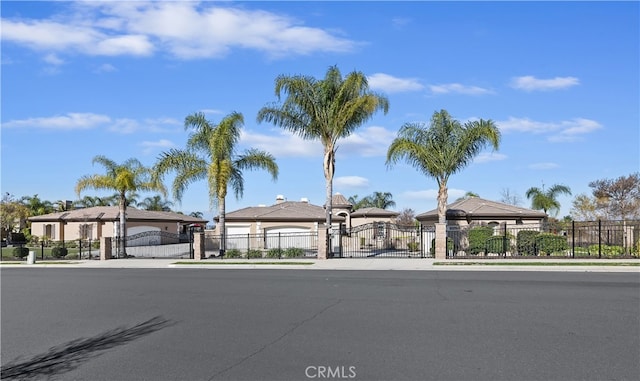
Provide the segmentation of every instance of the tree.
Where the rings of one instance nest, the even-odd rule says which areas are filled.
[[[112,206],[112,197],[106,197],[90,196],[86,195],[81,199],[74,202],[74,206],[78,208],[86,208],[98,206]]]
[[[166,195],[166,191],[162,183],[152,178],[150,169],[145,167],[136,158],[131,158],[119,164],[104,156],[99,155],[94,157],[92,163],[102,165],[106,170],[106,174],[100,174],[86,175],[80,178],[77,183],[75,189],[78,197],[84,189],[109,190],[113,190],[117,192],[119,199],[119,208],[120,222],[119,226],[120,248],[121,255],[126,256],[126,220],[127,194],[131,192],[142,191],[158,191]]]
[[[572,203],[572,207],[570,213],[574,220],[585,221],[592,221],[602,217],[601,213],[598,210],[598,205],[596,199],[590,197],[586,194],[578,194],[574,199]]]
[[[555,184],[545,191],[543,186],[542,189],[535,187],[529,188],[526,193],[526,197],[532,201],[531,208],[537,210],[542,210],[546,213],[551,212],[555,217],[560,209],[560,204],[556,197],[562,194],[571,195],[571,191],[569,187],[561,184]]]
[[[189,216],[197,218],[203,218],[203,213],[199,211],[194,211],[196,212],[191,212],[189,215]]]
[[[428,127],[423,123],[407,123],[402,126],[387,152],[387,163],[389,167],[401,160],[406,161],[424,174],[435,179],[438,185],[437,207],[439,223],[446,223],[446,209],[448,194],[447,184],[450,176],[462,170],[487,146],[492,146],[494,150],[498,150],[501,135],[494,122],[490,120],[479,120],[462,123],[452,118],[445,109],[434,113]]]
[[[151,211],[171,211],[171,207],[173,203],[167,200],[163,200],[160,195],[156,195],[152,197],[147,197],[141,202],[136,205],[143,209]]]
[[[382,209],[386,209],[392,207],[396,205],[395,201],[392,200],[393,196],[390,192],[374,192],[374,193],[365,197],[361,199],[358,199],[358,195],[355,195],[348,198],[348,201],[352,204],[353,210],[357,210],[362,208],[373,207]]]
[[[45,200],[41,200],[37,194],[31,196],[23,196],[19,201],[28,208],[30,216],[37,216],[46,214],[53,213],[55,209],[53,204],[49,201]]]
[[[616,179],[604,179],[594,181],[588,184],[593,190],[593,194],[596,200],[598,209],[606,211],[606,213],[614,218],[618,218],[625,220],[628,218],[638,218],[640,215],[640,172],[626,176],[622,176]]]
[[[310,76],[296,75],[292,76],[280,75],[275,79],[275,93],[279,100],[286,94],[283,104],[271,104],[258,111],[257,122],[269,122],[294,133],[307,140],[320,140],[324,153],[323,168],[326,185],[326,226],[329,231],[326,247],[330,248],[332,221],[332,208],[333,180],[335,169],[335,156],[338,140],[349,136],[359,127],[372,117],[380,109],[386,114],[389,106],[388,98],[370,91],[366,77],[362,72],[354,71],[343,77],[337,66],[330,66],[324,78],[319,80]]]
[[[396,223],[399,225],[406,226],[415,226],[418,222],[415,217],[416,216],[414,210],[409,208],[404,208],[400,213],[396,219]]]
[[[210,205],[218,205],[221,242],[220,249],[223,255],[226,247],[225,214],[226,216],[225,200],[230,186],[238,199],[242,196],[244,189],[244,182],[242,170],[263,169],[269,172],[275,181],[278,175],[278,167],[274,157],[269,153],[256,149],[249,149],[240,155],[236,154],[236,147],[240,139],[241,128],[244,121],[242,114],[234,112],[223,118],[218,125],[208,121],[203,113],[195,113],[185,118],[185,130],[194,130],[190,133],[185,150],[173,149],[162,153],[154,167],[154,177],[160,179],[168,172],[176,172],[172,187],[174,199],[180,201],[185,190],[193,182],[206,179],[208,184]]]
[[[512,205],[516,206],[520,206],[522,202],[521,201],[520,196],[514,193],[508,188],[503,188],[501,192],[501,197],[500,201],[503,203]]]
[[[30,212],[27,206],[17,200],[9,192],[4,193],[0,202],[0,227],[2,230],[2,238],[6,237],[10,233],[17,229],[15,228],[21,229],[25,220],[30,216]]]

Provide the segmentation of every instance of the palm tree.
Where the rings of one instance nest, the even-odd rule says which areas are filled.
[[[203,213],[199,211],[194,211],[196,212],[191,212],[189,215],[189,216],[201,219],[203,218]]]
[[[120,254],[126,257],[126,220],[127,194],[131,192],[139,191],[158,191],[166,195],[165,187],[159,182],[152,178],[150,170],[142,165],[137,159],[131,158],[119,164],[104,156],[99,155],[94,157],[92,163],[102,165],[106,170],[106,174],[85,175],[78,180],[75,189],[79,197],[83,190],[90,188],[98,190],[115,190],[119,197],[119,206],[120,222],[119,226],[120,248]]]
[[[242,114],[233,112],[222,119],[220,123],[216,125],[206,119],[204,113],[195,113],[185,118],[185,130],[194,129],[190,135],[184,150],[173,149],[161,154],[154,168],[154,176],[160,179],[168,172],[175,171],[177,175],[174,179],[172,189],[175,200],[180,201],[184,192],[189,184],[196,181],[206,179],[208,183],[210,204],[218,206],[221,242],[220,249],[222,256],[226,248],[225,216],[226,212],[225,203],[228,187],[232,188],[237,198],[242,196],[244,188],[243,170],[256,169],[266,169],[275,181],[278,177],[278,167],[273,156],[267,152],[256,149],[250,149],[239,155],[236,154],[236,147],[240,138],[241,127],[244,122]]]
[[[150,211],[171,211],[171,207],[173,203],[167,200],[163,200],[160,195],[156,195],[152,197],[146,197],[143,201],[138,203],[137,206]]]
[[[111,197],[106,197],[90,196],[86,195],[81,199],[74,202],[74,207],[85,208],[99,206],[111,206]]]
[[[467,191],[463,196],[458,198],[456,201],[466,200],[472,198],[477,198],[480,196],[476,193],[471,191]]]
[[[337,66],[330,66],[324,78],[319,80],[310,76],[296,75],[292,76],[280,75],[275,79],[275,92],[279,101],[283,94],[287,96],[281,104],[271,104],[258,111],[257,122],[267,121],[292,132],[307,140],[319,140],[324,148],[323,168],[326,181],[326,226],[329,231],[326,247],[330,249],[333,184],[333,179],[335,168],[335,155],[338,140],[347,137],[368,120],[379,110],[388,111],[389,103],[387,98],[370,91],[366,77],[362,72],[354,71],[343,78]]]
[[[24,205],[29,209],[30,216],[37,216],[52,213],[55,209],[54,205],[50,201],[46,200],[41,200],[37,194],[33,196],[23,196],[20,201]]]
[[[382,209],[386,209],[394,206],[397,204],[392,200],[393,196],[390,192],[375,192],[370,196],[371,206]]]
[[[562,194],[571,195],[571,191],[569,187],[561,184],[555,184],[545,192],[544,188],[532,187],[527,190],[526,195],[527,198],[532,200],[532,209],[543,210],[545,213],[552,212],[554,216],[559,212],[560,204],[557,199],[558,196]]]
[[[473,159],[489,144],[497,151],[500,141],[500,132],[492,120],[481,120],[467,122],[463,124],[452,118],[445,109],[434,113],[428,127],[422,123],[408,123],[402,126],[387,152],[387,165],[392,165],[403,159],[429,177],[433,177],[437,182],[438,186],[437,207],[439,223],[446,223],[447,185],[450,176],[458,172],[471,163]]]

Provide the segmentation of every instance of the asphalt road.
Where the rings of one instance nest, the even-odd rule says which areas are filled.
[[[640,380],[640,274],[634,273],[481,272],[425,271],[341,271],[157,269],[1,269],[1,331],[2,379],[103,380],[300,380],[343,379],[372,380]]]

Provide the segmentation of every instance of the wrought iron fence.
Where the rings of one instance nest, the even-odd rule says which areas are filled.
[[[279,259],[286,258],[316,258],[318,249],[318,236],[317,232],[284,233],[285,232],[253,234],[237,234],[227,235],[224,237],[226,242],[224,253],[221,252],[221,235],[205,231],[205,254],[209,257],[220,257],[222,253],[224,258],[275,258]]]
[[[542,226],[511,225],[505,224],[494,226],[478,225],[457,229],[448,229],[447,234],[447,257],[454,258],[477,257],[494,257],[511,258],[535,256],[543,257],[590,258],[630,258],[639,257],[640,251],[640,221],[600,221],[578,222],[573,221],[564,231],[549,232]]]
[[[341,226],[339,237],[337,237],[338,246],[333,257],[342,258],[422,258],[433,256],[433,249],[435,234],[434,230],[425,227],[407,226],[399,225],[387,222],[376,222],[349,228]]]
[[[95,259],[99,259],[100,248],[100,244],[99,240],[78,239],[77,240],[57,241],[33,239],[29,242],[17,244],[1,248],[0,255],[1,260],[25,260],[29,252],[33,251],[36,259],[41,261],[45,260],[49,261],[64,260]]]

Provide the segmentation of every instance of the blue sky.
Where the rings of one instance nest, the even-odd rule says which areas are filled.
[[[531,206],[525,195],[527,188],[563,184],[572,188],[573,196],[561,198],[561,216],[568,215],[574,195],[590,192],[589,181],[628,175],[640,169],[639,2],[309,2],[2,2],[1,189],[18,197],[36,194],[45,200],[77,199],[73,186],[82,175],[102,173],[103,167],[91,165],[94,155],[104,155],[118,162],[134,157],[150,167],[163,150],[184,147],[187,135],[182,124],[186,115],[202,110],[213,123],[235,110],[246,118],[240,148],[258,147],[273,153],[281,170],[278,181],[273,183],[265,172],[246,172],[244,198],[227,198],[227,212],[250,205],[273,204],[278,193],[293,201],[307,198],[314,204],[323,205],[325,186],[322,167],[322,149],[319,142],[303,141],[267,123],[256,123],[257,110],[275,100],[274,79],[281,74],[323,77],[328,67],[336,64],[344,74],[357,69],[368,76],[370,88],[387,96],[391,107],[386,115],[379,113],[339,145],[333,191],[363,197],[376,191],[393,193],[397,211],[409,207],[420,213],[436,208],[437,183],[408,165],[399,164],[390,169],[385,164],[386,150],[404,122],[427,122],[435,110],[445,109],[461,122],[476,118],[493,119],[503,134],[499,151],[487,151],[449,181],[449,203],[469,190],[487,199],[500,200],[505,190],[520,197],[521,206]],[[173,208],[184,212],[201,211],[210,219],[217,213],[210,209],[205,182],[193,184]],[[88,190],[83,195],[106,195]]]

